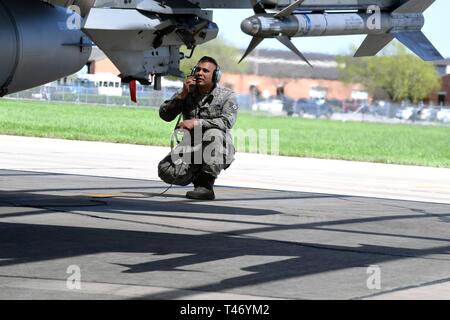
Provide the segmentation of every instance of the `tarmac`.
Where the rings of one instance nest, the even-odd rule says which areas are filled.
[[[238,154],[235,163],[217,181],[216,202],[190,201],[183,196],[190,188],[175,187],[160,195],[168,187],[157,179],[156,164],[169,152],[168,148],[7,136],[0,136],[0,299],[105,299],[109,300],[138,299],[216,300],[313,299],[341,300],[356,299],[450,299],[450,169],[406,166],[248,154]]]

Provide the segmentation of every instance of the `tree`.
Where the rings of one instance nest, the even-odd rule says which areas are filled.
[[[384,55],[373,57],[360,58],[356,59],[348,57],[338,57],[340,79],[347,83],[361,83],[375,99],[384,93],[393,101],[399,101],[407,99],[415,103],[427,97],[440,87],[440,78],[434,66],[407,52],[405,48],[398,45],[387,50],[393,51],[392,55]]]
[[[239,59],[242,54],[241,50],[229,44],[221,38],[218,38],[203,45],[198,46],[195,50],[193,57],[190,59],[186,59],[182,60],[181,65],[181,70],[187,75],[189,74],[192,68],[198,60],[204,56],[210,56],[216,59],[220,66],[222,71],[226,72],[235,73],[242,73],[247,72],[249,68],[249,64],[244,61],[240,64],[238,64]],[[189,50],[185,49],[181,51],[187,52]]]

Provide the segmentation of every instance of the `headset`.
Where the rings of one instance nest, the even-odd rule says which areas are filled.
[[[198,61],[201,61],[206,58],[209,60],[213,60],[215,65],[216,65],[216,69],[213,74],[212,81],[216,84],[220,82],[222,76],[222,72],[220,67],[216,61],[215,60],[215,59],[208,57],[204,57]],[[197,70],[197,66],[196,66],[192,68],[190,76],[194,76]]]

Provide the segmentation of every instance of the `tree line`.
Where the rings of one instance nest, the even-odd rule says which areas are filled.
[[[388,99],[392,101],[400,101],[407,100],[416,103],[425,99],[441,87],[441,79],[434,65],[430,62],[426,62],[409,52],[403,47],[397,44],[391,47],[386,51],[380,55],[374,57],[356,58],[345,56],[338,57],[339,73],[341,80],[347,83],[359,83],[363,85],[374,99]]]
[[[193,56],[189,59],[182,60],[180,67],[183,72],[187,75],[189,74],[197,61],[204,56],[210,56],[216,59],[220,65],[222,71],[230,73],[247,73],[249,69],[249,64],[244,61],[240,64],[238,64],[239,58],[242,54],[241,50],[235,47],[220,37],[203,45],[196,47]],[[185,55],[189,55],[190,51],[184,48]]]

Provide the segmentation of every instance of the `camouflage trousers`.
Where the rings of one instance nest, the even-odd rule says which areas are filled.
[[[208,129],[200,134],[196,140],[195,134],[190,134],[186,133],[182,142],[173,149],[158,165],[158,175],[165,183],[182,186],[186,186],[192,183],[201,173],[205,173],[217,179],[222,170],[226,170],[234,160],[235,150],[230,132],[229,134],[217,129]]]

